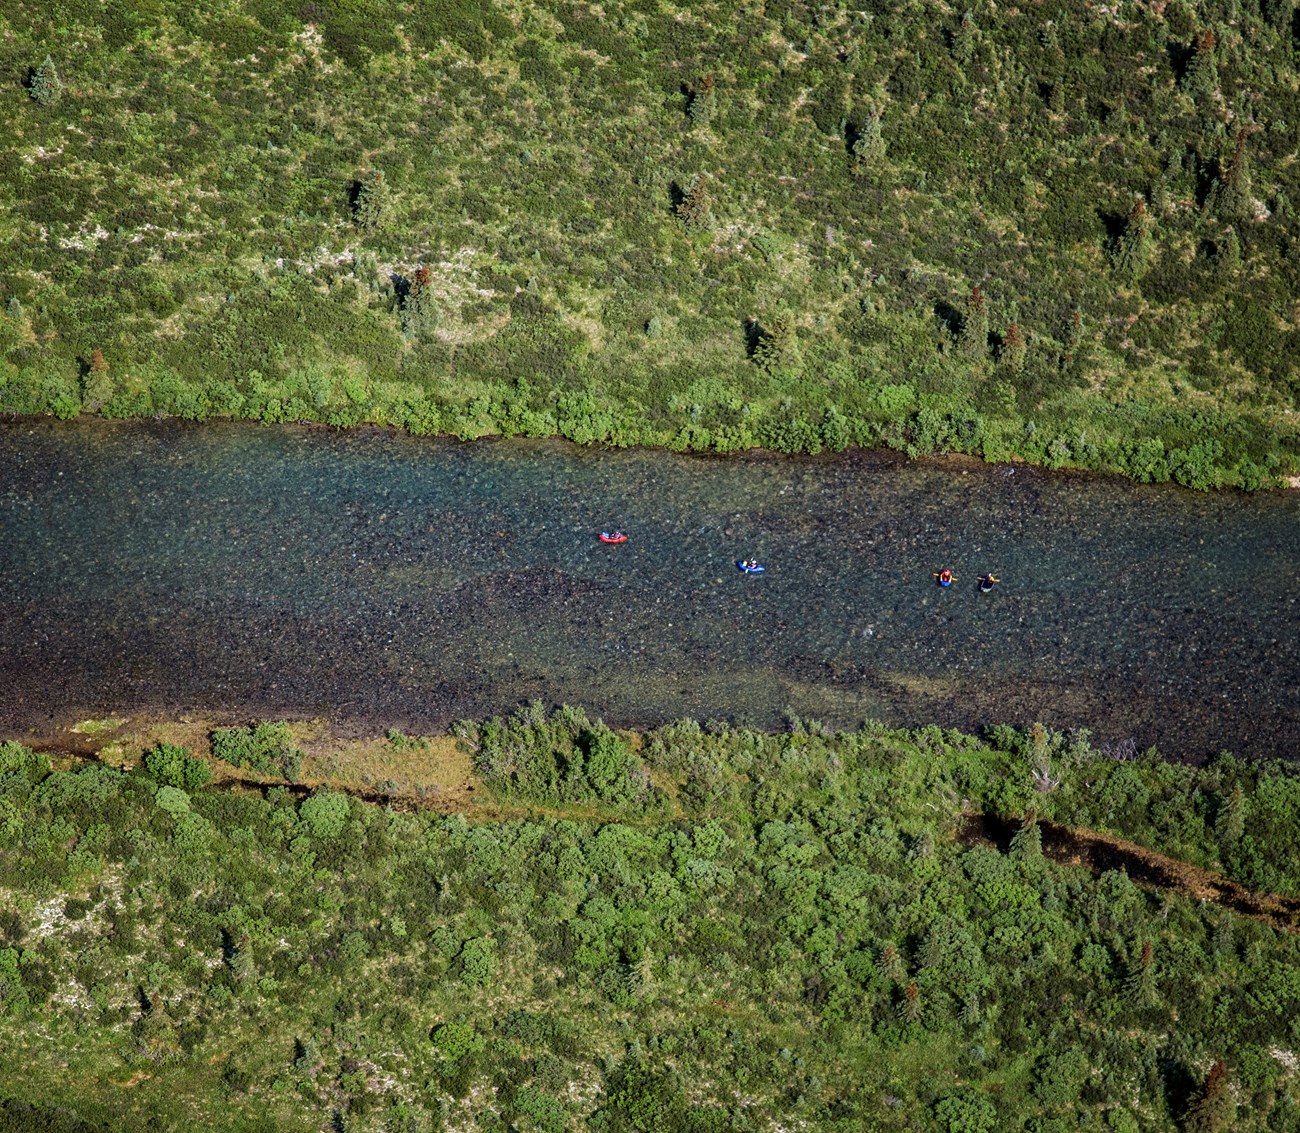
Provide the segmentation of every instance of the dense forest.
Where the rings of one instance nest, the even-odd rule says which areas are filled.
[[[398,0],[219,0],[182,4],[169,0],[10,0],[0,15],[0,412],[381,423],[466,437],[498,432],[730,452],[756,445],[794,452],[886,443],[913,454],[952,451],[1127,473],[1142,480],[1254,487],[1300,470],[1300,253],[1300,16],[1293,0],[1126,0],[942,6],[910,0],[669,5],[661,0]]]
[[[456,725],[454,741],[479,783],[473,804],[399,792],[375,803],[311,782],[293,727],[220,729],[202,746],[105,744],[103,759],[45,756],[11,741],[0,749],[0,1126],[53,1133],[129,1129],[417,1131],[720,1131],[909,1129],[943,1133],[1288,1130],[1300,1123],[1300,901],[1285,914],[1227,907],[1178,887],[1140,884],[1124,869],[1057,861],[1044,834],[1068,825],[1106,830],[1261,890],[1300,897],[1300,775],[1284,764],[1246,764],[1226,754],[1198,768],[1044,729],[995,728],[981,739],[935,728],[834,733],[797,719],[780,735],[688,721],[638,735],[613,731],[578,710],[530,706],[509,719]],[[392,733],[384,745],[399,764],[432,742]]]

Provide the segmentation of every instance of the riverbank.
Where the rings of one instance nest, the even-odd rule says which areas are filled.
[[[1223,758],[1215,769],[1180,767],[1171,775],[1159,753],[1092,745],[1090,732],[1069,739],[1038,725],[1023,731],[1000,727],[982,738],[940,732],[942,745],[979,754],[973,758],[988,764],[980,776],[1014,775],[1018,762],[1030,764],[1035,793],[1009,799],[998,793],[962,800],[960,813],[944,816],[941,825],[963,845],[989,845],[1006,852],[1027,822],[1036,826],[1044,855],[1065,866],[1082,866],[1096,875],[1120,869],[1142,887],[1204,901],[1289,931],[1300,931],[1300,871],[1275,875],[1291,895],[1256,891],[1225,873],[1220,819],[1235,787],[1225,788],[1223,778],[1249,769]],[[500,822],[542,817],[597,821],[673,822],[725,817],[725,810],[710,805],[701,811],[689,788],[683,795],[661,767],[651,771],[651,781],[668,790],[665,809],[641,819],[599,797],[537,798],[528,790],[492,790],[481,774],[488,766],[481,725],[462,721],[450,735],[410,736],[398,729],[357,736],[355,726],[340,730],[324,720],[289,721],[280,740],[297,754],[291,779],[225,761],[212,738],[230,726],[216,721],[143,716],[90,720],[22,739],[26,747],[45,756],[56,769],[73,769],[86,760],[128,773],[145,771],[147,753],[169,747],[203,759],[210,772],[207,788],[244,794],[286,790],[300,801],[326,790],[401,813],[461,814],[471,822]],[[1109,762],[1138,767],[1125,789],[1157,789],[1171,806],[1170,778],[1184,797],[1217,791],[1214,820],[1199,837],[1170,840],[1169,832],[1126,810],[1088,808],[1077,796],[1114,794]],[[1257,802],[1300,793],[1300,774],[1295,765],[1281,762],[1253,768],[1250,792],[1232,804],[1244,813]],[[668,744],[683,727],[689,735],[696,726],[690,723],[648,732],[619,732],[616,739],[632,754]],[[928,747],[936,733],[925,728],[914,731],[876,731],[900,744]],[[1083,814],[1104,815],[1116,825],[1101,830],[1069,825]],[[741,730],[741,744],[771,744],[774,737]],[[1243,818],[1242,836],[1257,842],[1262,831],[1247,830]],[[1052,797],[1059,791],[1072,800],[1060,807]],[[1196,859],[1184,860],[1161,851],[1162,846]],[[519,718],[538,719],[535,707]]]
[[[422,434],[544,436],[710,452],[887,444],[912,454],[950,450],[1190,485],[1257,487],[1300,472],[1296,409],[1297,169],[1287,130],[1219,120],[1219,108],[1257,94],[1284,122],[1297,118],[1293,31],[1281,15],[1260,15],[1230,47],[1193,17],[1143,9],[1121,24],[1061,10],[1048,46],[1018,8],[922,27],[905,5],[814,21],[805,11],[754,12],[741,32],[729,7],[579,15],[544,3],[534,27],[497,12],[424,12],[419,27],[380,6],[299,13],[264,5],[232,22],[206,23],[170,0],[148,20],[78,10],[65,22],[77,50],[64,59],[39,11],[16,13],[7,43],[12,74],[36,79],[0,124],[0,238],[19,251],[0,268],[0,413],[393,424]],[[376,75],[400,76],[380,103],[372,95]]]
[[[463,407],[421,399],[378,405],[370,398],[364,415],[313,410],[298,399],[250,407],[247,412],[220,413],[201,408],[179,413],[146,397],[93,415],[104,420],[252,421],[267,425],[353,429],[371,427],[466,441],[499,438],[557,439],[584,445],[715,455],[778,453],[797,456],[885,449],[912,460],[972,457],[987,465],[1016,462],[1053,471],[1119,476],[1144,484],[1172,483],[1202,491],[1230,488],[1252,491],[1300,485],[1300,432],[1234,413],[1098,404],[1076,418],[1060,421],[1060,432],[1046,433],[1031,418],[990,416],[967,406],[945,403],[941,408],[919,407],[897,416],[820,410],[799,417],[783,409],[779,418],[765,423],[761,413],[746,413],[746,424],[720,429],[657,426],[613,404],[576,416],[555,407],[530,410],[524,416],[507,398]],[[61,410],[39,401],[21,403],[28,419],[78,417],[78,406],[68,401]],[[0,386],[0,421],[5,406]],[[7,418],[20,425],[24,416]]]
[[[1255,1133],[1300,1105],[1290,1028],[1300,936],[1282,927],[1300,892],[1300,795],[1294,768],[1221,759],[1201,769],[1094,749],[1085,736],[1000,728],[982,740],[936,728],[830,733],[799,723],[780,735],[682,722],[637,735],[611,731],[578,709],[529,709],[508,720],[463,723],[452,737],[384,736],[359,745],[331,741],[317,723],[256,727],[234,744],[217,731],[212,751],[160,745],[206,725],[87,720],[79,733],[132,770],[0,744],[0,950],[5,1027],[0,1029],[0,1118],[122,1127],[308,1130],[331,1120],[362,1132],[497,1127],[726,1130],[777,1123],[846,1130],[896,1120],[993,1132],[1052,1114],[1072,1124],[1104,1112],[1108,1128],[1170,1130],[1228,1074],[1235,1129]],[[275,742],[349,759],[372,772],[379,745],[393,762],[462,759],[485,797],[452,809],[380,805],[212,760],[213,751],[270,753]],[[1206,877],[1219,868],[1285,897],[1234,907],[1244,886]],[[1206,860],[1195,870],[1161,855]],[[971,811],[999,817],[972,829]],[[1264,996],[1282,1011],[1249,1010]]]

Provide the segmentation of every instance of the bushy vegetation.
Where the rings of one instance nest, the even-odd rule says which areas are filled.
[[[1245,765],[1226,757],[1198,769],[1040,729],[997,729],[983,741],[939,728],[830,734],[799,720],[783,735],[683,722],[638,737],[611,733],[576,710],[532,710],[462,730],[503,809],[497,816],[395,812],[325,791],[297,799],[282,786],[256,793],[159,784],[157,770],[193,756],[154,758],[132,775],[95,763],[61,770],[17,744],[0,745],[0,1108],[13,1129],[273,1129],[630,1131],[908,1128],[922,1130],[1268,1130],[1293,1128],[1300,1110],[1300,936],[1213,903],[1136,886],[1125,873],[1058,865],[1044,856],[1039,822],[1092,822],[1293,894],[1300,893],[1300,778],[1286,766]],[[1007,846],[958,836],[964,814],[985,810],[1021,821]],[[655,783],[650,797],[601,785]],[[592,749],[612,770],[594,775]]]
[[[211,734],[211,747],[213,756],[240,768],[246,768],[263,776],[278,777],[295,781],[302,762],[303,753],[293,745],[291,732],[284,722],[266,722],[254,726],[218,729]]]
[[[15,0],[0,18],[0,63],[8,76],[0,132],[0,412],[245,418],[396,425],[419,433],[561,435],[580,441],[733,451],[756,445],[809,453],[856,443],[1122,471],[1141,480],[1253,487],[1299,468],[1300,316],[1297,22],[1293,0],[1213,0],[1091,6],[1063,1],[950,9],[892,0],[862,8],[788,0],[743,10],[711,1],[678,8],[628,0],[527,4],[357,0],[133,5]]]

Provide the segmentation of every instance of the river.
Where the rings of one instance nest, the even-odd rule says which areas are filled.
[[[529,699],[580,704],[611,723],[641,725],[684,716],[779,727],[789,713],[847,727],[870,717],[905,726],[933,723],[970,729],[996,722],[1090,728],[1100,740],[1199,758],[1226,748],[1242,754],[1294,756],[1300,736],[1300,493],[1208,494],[1011,467],[904,462],[890,455],[713,458],[644,451],[585,450],[554,440],[459,443],[367,430],[343,432],[233,424],[20,421],[0,426],[0,731],[16,736],[86,717],[151,710],[228,720],[325,715],[345,730],[434,729],[453,719],[502,713]],[[616,525],[631,535],[623,547],[602,546],[595,534]],[[749,555],[766,563],[766,574],[745,577],[733,565]],[[975,582],[985,570],[1004,580],[988,595]],[[958,580],[941,591],[932,574],[947,565]]]

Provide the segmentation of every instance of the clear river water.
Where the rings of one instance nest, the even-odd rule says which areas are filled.
[[[847,727],[872,717],[894,724],[1087,726],[1104,742],[1156,743],[1167,755],[1199,757],[1221,750],[1292,757],[1300,752],[1300,493],[1208,494],[1015,468],[910,462],[871,452],[810,459],[754,455],[721,459],[643,451],[584,450],[557,441],[454,443],[365,430],[342,433],[251,425],[26,421],[0,425],[0,731],[16,736],[86,717],[151,709],[227,720],[325,715],[346,730],[433,729],[452,719],[502,713],[529,699],[580,704],[618,726],[690,716],[779,727],[789,713]],[[614,526],[630,533],[627,545],[603,546],[595,535]],[[742,576],[734,560],[753,556],[767,565],[764,575]],[[951,590],[937,588],[932,573],[948,566],[957,573]],[[990,570],[1004,581],[982,594],[975,579]]]

